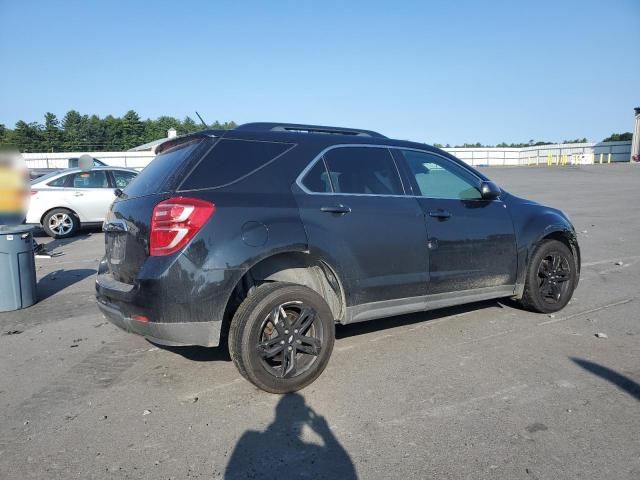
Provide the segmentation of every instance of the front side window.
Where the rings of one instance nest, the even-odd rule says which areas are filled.
[[[329,179],[333,188],[334,193],[357,194],[393,195],[405,195],[397,169],[388,149],[373,147],[338,147],[325,153],[324,158],[328,172]],[[320,178],[320,182],[326,184],[326,180]]]
[[[105,171],[90,171],[88,172],[82,172],[73,174],[71,184],[72,188],[108,188],[109,186],[106,173]]]
[[[477,187],[478,181],[469,173],[454,164],[439,156],[425,152],[406,150],[400,150],[417,185],[419,195],[430,198],[472,200],[481,198],[481,194]]]
[[[114,179],[116,188],[125,188],[137,174],[132,172],[125,171],[119,170],[113,170],[112,172]]]

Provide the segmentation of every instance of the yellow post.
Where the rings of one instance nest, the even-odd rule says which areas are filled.
[[[607,163],[609,164],[611,163],[611,159],[612,155],[611,153],[608,153]]]
[[[551,154],[548,154],[547,161],[547,165],[550,166],[552,165],[552,158]]]

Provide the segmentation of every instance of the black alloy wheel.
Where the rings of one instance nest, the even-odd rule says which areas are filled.
[[[333,314],[324,299],[316,292],[304,286],[278,282],[262,284],[254,289],[237,310],[232,321],[229,333],[229,347],[232,359],[241,374],[259,388],[272,393],[285,393],[299,390],[314,381],[322,372],[326,366],[332,351],[335,337],[335,324]]]
[[[535,251],[529,263],[523,296],[520,301],[525,308],[542,313],[552,313],[560,310],[565,307],[571,298],[577,282],[577,272],[576,261],[572,252],[565,244],[557,240],[550,239],[542,242]]]
[[[324,334],[322,325],[317,321],[317,314],[313,308],[300,301],[293,301],[276,306],[263,321],[260,338],[256,348],[264,366],[271,374],[279,378],[292,378],[300,375],[309,369],[317,358],[322,348]]]
[[[556,304],[560,303],[570,287],[571,271],[568,258],[559,253],[555,252],[543,258],[539,265],[538,272],[538,285],[540,297],[548,304]]]

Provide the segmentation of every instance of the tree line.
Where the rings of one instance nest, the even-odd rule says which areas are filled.
[[[179,135],[200,131],[205,127],[188,116],[182,120],[169,116],[162,116],[156,119],[141,120],[139,115],[131,109],[122,117],[107,116],[102,118],[96,115],[81,114],[75,110],[71,110],[60,120],[51,111],[44,114],[44,123],[18,121],[13,129],[7,128],[4,124],[0,124],[0,147],[17,149],[22,152],[106,151],[123,151],[167,136],[167,129],[174,128]],[[558,142],[538,141],[532,139],[525,143],[509,143],[503,142],[496,145],[484,145],[480,143],[465,143],[461,145],[455,145],[455,148],[518,148],[554,144]],[[613,133],[602,142],[632,140],[632,132],[624,133]],[[206,127],[214,129],[234,129],[237,125],[233,120],[222,123],[216,121]],[[565,140],[559,143],[587,143],[586,137],[570,140]],[[437,148],[450,148],[451,144],[434,143]]]
[[[4,124],[0,124],[0,146],[7,148],[15,148],[22,152],[106,151],[123,151],[167,136],[167,130],[174,128],[179,135],[200,131],[206,127],[188,116],[182,120],[169,116],[162,116],[156,119],[142,120],[135,111],[131,110],[121,117],[109,115],[102,118],[97,115],[82,114],[75,110],[71,110],[60,120],[51,111],[44,114],[44,123],[18,121],[13,129],[7,128]],[[234,129],[237,125],[232,121],[221,123],[217,121],[206,128],[221,129]]]

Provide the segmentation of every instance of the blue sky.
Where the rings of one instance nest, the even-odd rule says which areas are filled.
[[[101,116],[135,110],[144,118],[170,114],[181,118],[198,110],[207,121],[282,121],[349,126],[373,129],[392,137],[442,143],[559,140],[585,136],[591,140],[600,140],[612,132],[631,131],[634,107],[640,106],[640,0],[582,1],[341,1],[83,1],[32,1],[0,0],[0,53],[4,72],[0,76],[0,122],[12,127],[17,120],[40,121],[47,110],[62,117],[69,108]]]

